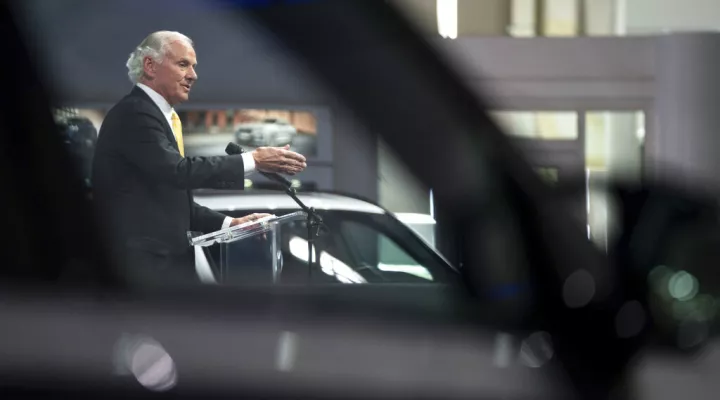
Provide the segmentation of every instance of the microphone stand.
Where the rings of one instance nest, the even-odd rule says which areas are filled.
[[[320,228],[323,223],[322,219],[312,207],[308,207],[298,198],[295,190],[289,182],[281,176],[277,175],[260,172],[264,176],[272,181],[279,182],[286,192],[300,207],[306,213],[307,217],[306,223],[307,225],[308,259],[308,278],[311,283],[312,276],[312,258],[314,247],[315,237],[319,235]],[[233,155],[245,153],[244,149],[235,143],[230,142],[225,150],[228,155]],[[319,263],[319,255],[318,260]]]
[[[313,207],[306,206],[297,196],[296,190],[291,186],[283,185],[285,191],[300,207],[307,215],[306,223],[307,227],[308,257],[308,279],[310,283],[312,279],[312,268],[313,266],[312,259],[315,241],[315,237],[319,236],[319,231],[323,221]],[[316,254],[316,262],[319,262],[319,255]]]

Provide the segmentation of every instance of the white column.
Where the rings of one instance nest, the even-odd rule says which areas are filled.
[[[447,24],[447,18],[452,18],[457,30],[457,36],[507,36],[511,18],[511,0],[391,0],[390,3],[396,6],[424,33],[430,35],[438,35],[438,15],[442,17]]]

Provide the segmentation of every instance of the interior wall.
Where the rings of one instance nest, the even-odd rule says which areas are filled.
[[[720,102],[720,91],[715,89],[720,85],[720,78],[717,72],[720,68],[720,56],[717,51],[720,41],[720,33],[706,33],[704,34],[684,34],[663,36],[658,38],[657,62],[659,66],[657,75],[658,93],[655,103],[656,140],[654,146],[653,172],[658,178],[671,179],[690,188],[699,188],[717,193],[720,186],[720,160],[717,156],[717,150],[720,146],[720,115],[717,111],[717,106]]]
[[[385,144],[379,139],[378,144],[378,191],[379,201],[384,207],[393,212],[405,212],[412,213],[431,214],[430,203],[429,189],[418,180],[405,164],[400,161],[395,153]]]
[[[378,174],[377,165],[377,137],[360,122],[354,116],[351,111],[343,107],[339,106],[334,109],[333,115],[334,119],[334,138],[333,145],[335,157],[333,164],[333,169],[335,173],[334,186],[335,190],[359,195],[376,202],[379,202],[377,179]]]

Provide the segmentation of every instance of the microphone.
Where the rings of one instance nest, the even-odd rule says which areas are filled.
[[[307,215],[306,225],[307,229],[308,259],[307,258],[308,272],[308,276],[311,282],[312,279],[313,257],[312,258],[314,243],[315,236],[319,236],[320,228],[325,225],[322,218],[316,213],[315,209],[307,206],[299,199],[295,190],[287,179],[276,173],[269,173],[258,171],[267,178],[282,185],[286,192],[298,205]],[[236,143],[230,142],[224,151],[229,155],[234,155],[243,154],[244,150]],[[313,228],[317,229],[313,233]]]
[[[264,176],[269,179],[275,182],[280,184],[286,189],[292,187],[292,183],[287,179],[277,173],[267,172],[258,171]],[[231,155],[237,155],[245,153],[244,149],[236,143],[230,142],[227,146],[225,150],[226,154]]]

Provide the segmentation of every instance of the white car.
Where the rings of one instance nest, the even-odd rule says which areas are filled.
[[[405,214],[399,215],[418,229],[413,229],[394,215],[376,204],[357,198],[333,193],[312,192],[298,194],[299,199],[320,214],[326,227],[315,240],[315,253],[320,255],[309,274],[306,260],[308,256],[307,230],[305,220],[288,223],[281,228],[281,248],[283,263],[281,282],[286,283],[306,283],[309,275],[315,283],[426,283],[446,283],[457,278],[459,272],[431,245],[434,238],[434,220],[428,216]],[[252,213],[266,213],[282,215],[300,210],[299,206],[283,192],[254,190],[235,192],[200,191],[195,193],[195,201],[199,204],[234,217],[238,217]],[[261,283],[270,279],[271,263],[269,245],[260,245],[257,240],[234,242],[227,256],[230,261],[229,272],[222,280],[240,283]],[[219,265],[219,249],[212,245],[205,253],[211,265]]]
[[[287,121],[281,118],[265,118],[258,122],[240,124],[236,132],[235,137],[237,143],[256,146],[281,146],[292,143],[293,138],[297,135],[297,129]]]

